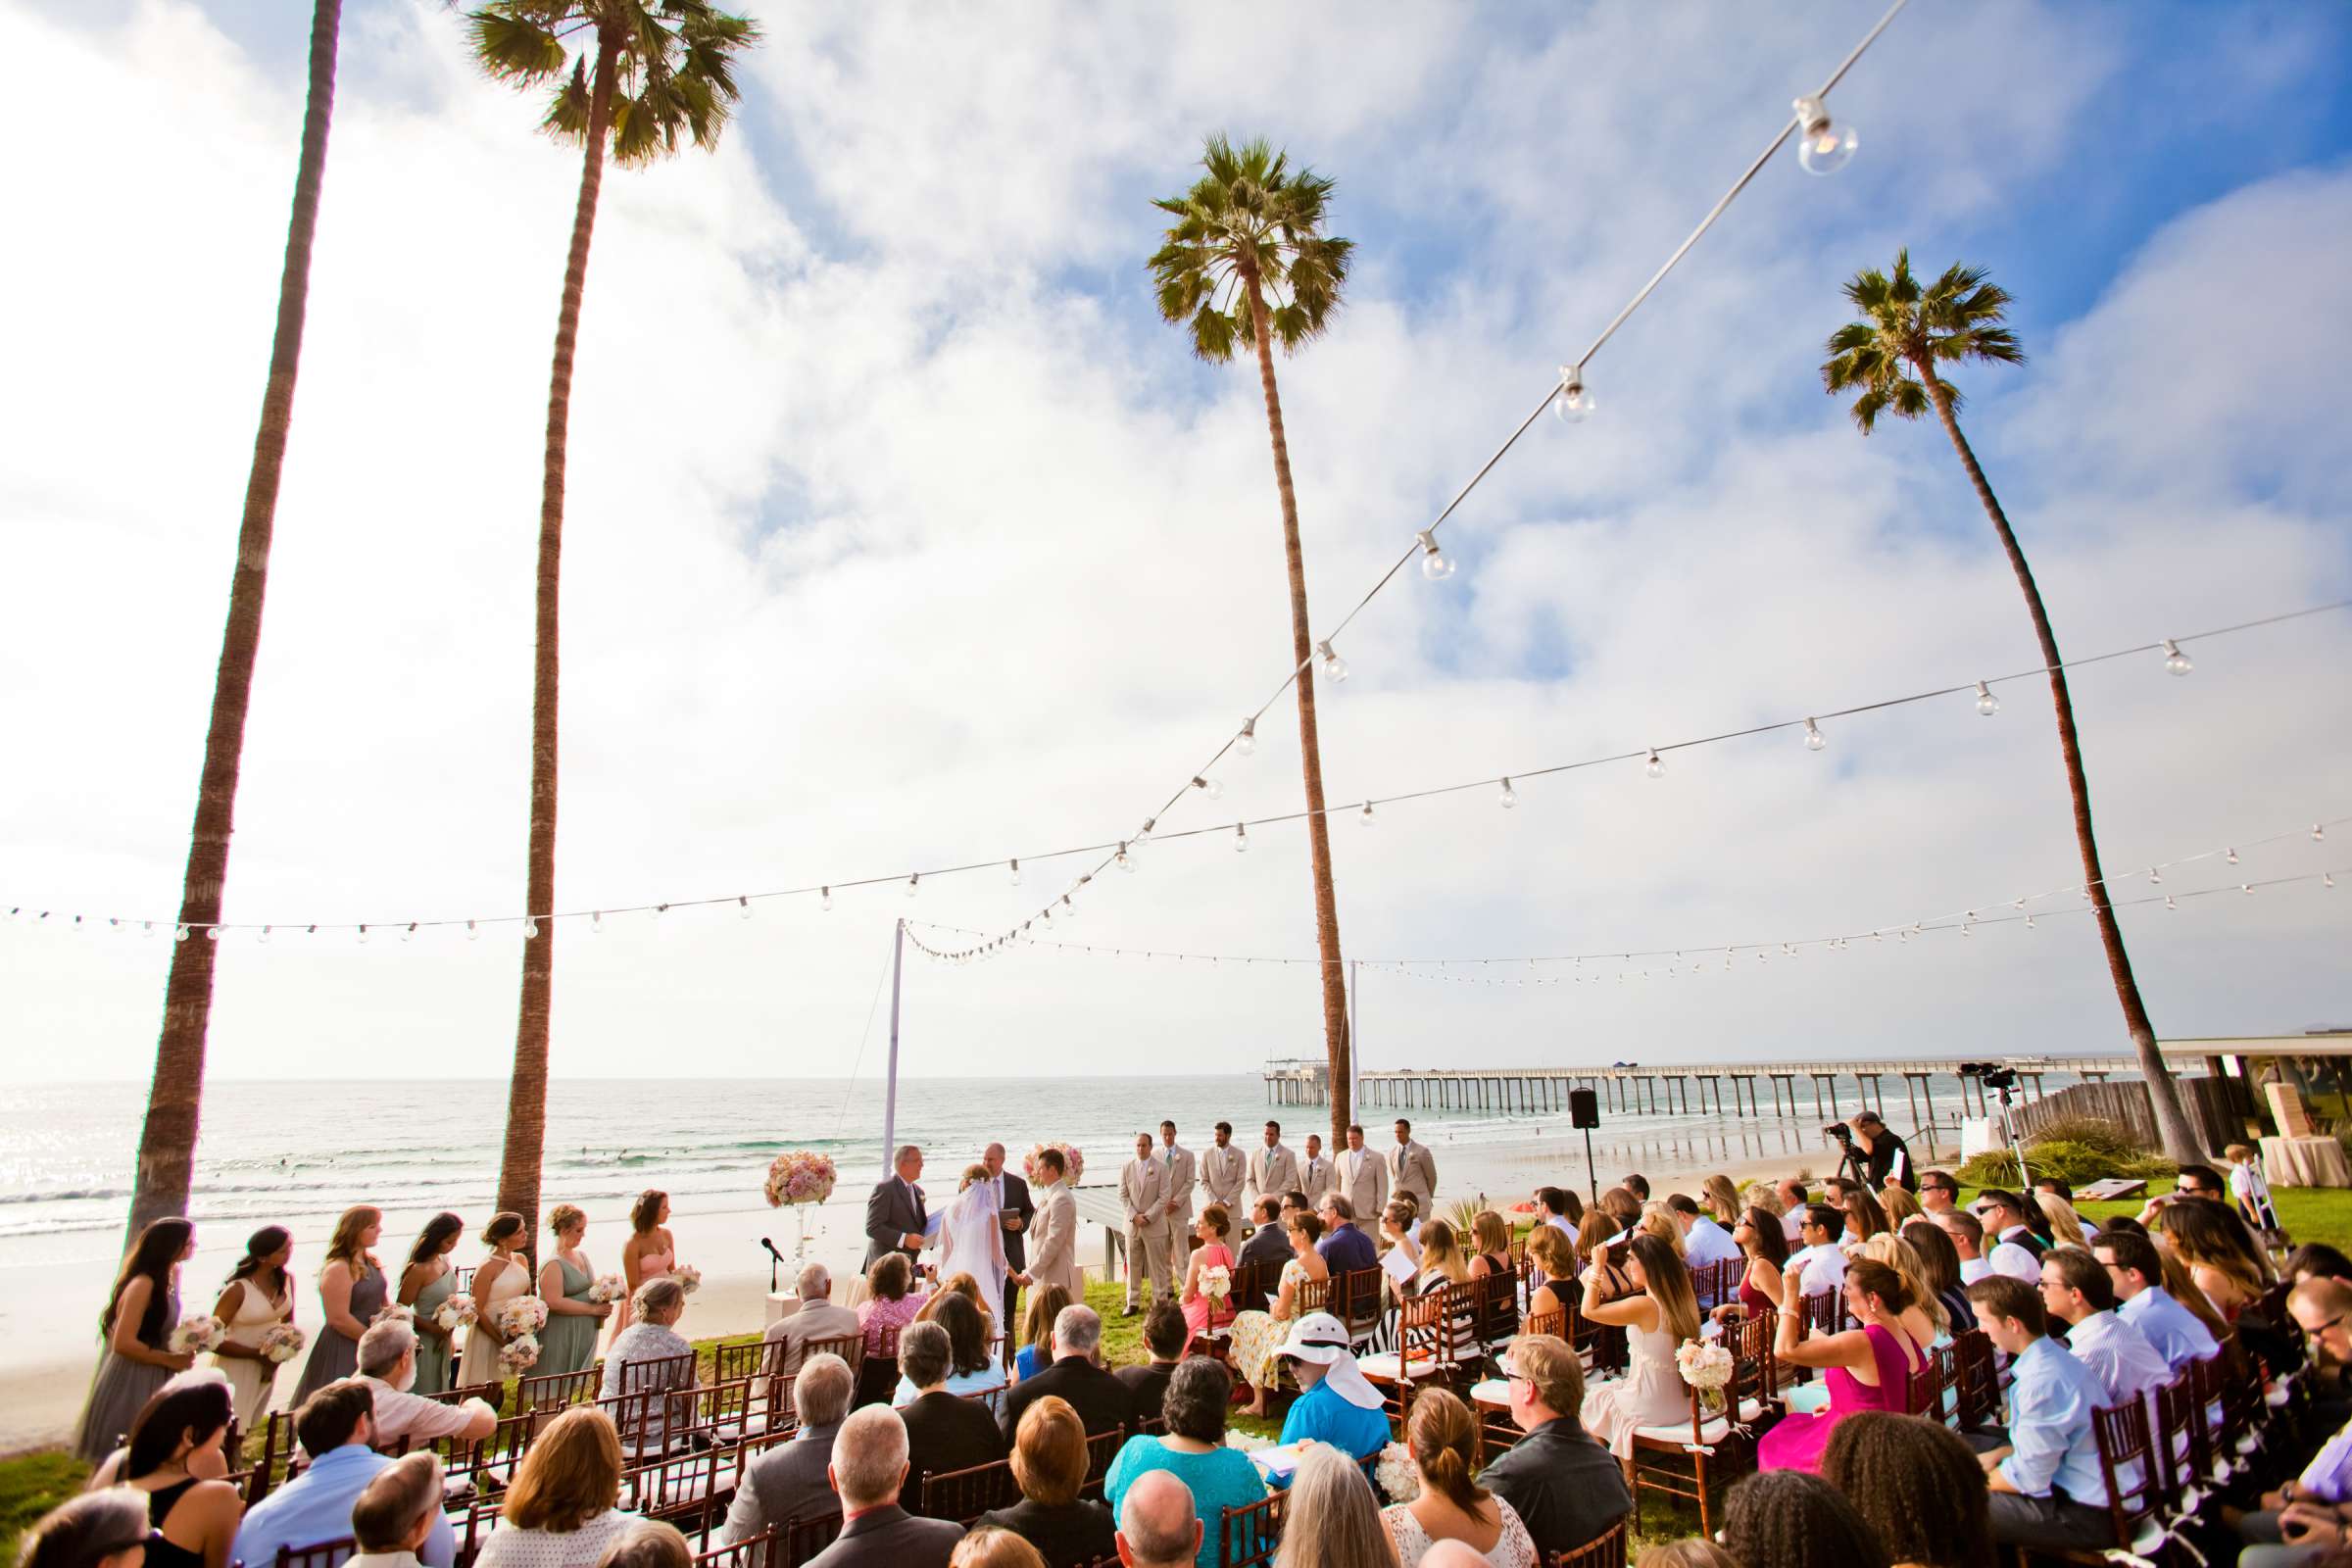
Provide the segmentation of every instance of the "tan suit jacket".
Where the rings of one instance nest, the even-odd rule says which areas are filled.
[[[1261,1144],[1250,1152],[1248,1162],[1248,1186],[1252,1195],[1276,1197],[1298,1188],[1298,1173],[1297,1157],[1287,1147],[1278,1143],[1270,1149]]]
[[[1337,1157],[1336,1187],[1349,1201],[1357,1227],[1376,1236],[1379,1217],[1389,1201],[1390,1183],[1387,1164],[1377,1152],[1367,1148],[1359,1151],[1342,1150]]]
[[[1179,1145],[1162,1147],[1158,1155],[1165,1164],[1167,1176],[1166,1200],[1175,1205],[1169,1215],[1170,1223],[1179,1233],[1190,1230],[1195,1210],[1193,1191],[1196,1179],[1196,1155]]]
[[[1243,1151],[1231,1145],[1220,1148],[1213,1145],[1201,1152],[1200,1158],[1200,1184],[1211,1201],[1226,1205],[1237,1228],[1244,1218],[1241,1209],[1247,1160]]]
[[[1123,1168],[1120,1183],[1121,1203],[1130,1228],[1157,1232],[1166,1227],[1165,1204],[1168,1197],[1166,1165],[1155,1155],[1148,1158],[1130,1159]],[[1138,1228],[1133,1218],[1140,1213],[1146,1222]]]
[[[1418,1203],[1417,1219],[1427,1219],[1432,1215],[1431,1200],[1435,1191],[1437,1178],[1434,1156],[1428,1149],[1416,1141],[1392,1149],[1388,1156],[1390,1185],[1395,1194],[1413,1194]]]
[[[1052,1187],[1035,1189],[1037,1212],[1031,1238],[1031,1260],[1028,1270],[1036,1287],[1058,1283],[1068,1292],[1073,1302],[1084,1301],[1083,1284],[1075,1254],[1077,1220],[1074,1200],[1065,1182],[1055,1182]]]
[[[1310,1158],[1302,1155],[1299,1160],[1302,1191],[1308,1196],[1310,1202],[1318,1204],[1324,1195],[1336,1189],[1334,1162],[1328,1155],[1317,1155]]]

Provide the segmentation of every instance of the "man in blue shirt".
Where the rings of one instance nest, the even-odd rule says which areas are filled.
[[[352,1505],[376,1475],[396,1461],[373,1450],[372,1394],[367,1384],[355,1378],[328,1384],[312,1395],[295,1414],[296,1436],[313,1461],[304,1473],[274,1491],[245,1514],[229,1556],[250,1565],[273,1563],[281,1546],[306,1547],[353,1537]],[[445,1516],[437,1516],[416,1555],[427,1568],[452,1568],[455,1558],[454,1534]]]
[[[2162,1262],[2153,1243],[2144,1236],[2119,1231],[2100,1235],[2094,1244],[2094,1255],[2107,1268],[2118,1301],[2116,1315],[2138,1330],[2163,1356],[2177,1377],[2192,1364],[2217,1354],[2218,1346],[2205,1324],[2162,1288]]]
[[[2048,1552],[2115,1546],[2108,1505],[2108,1491],[2094,1437],[2092,1416],[2100,1401],[2100,1387],[2090,1370],[2045,1334],[2045,1313],[2038,1291],[2019,1280],[1993,1274],[1967,1288],[1979,1325],[2011,1360],[2008,1446],[1983,1455],[1987,1471],[1989,1520],[1995,1543]]]
[[[1298,1319],[1277,1354],[1293,1362],[1295,1374],[1303,1392],[1291,1407],[1279,1440],[1284,1446],[1311,1440],[1327,1443],[1362,1462],[1378,1454],[1392,1439],[1380,1395],[1364,1377],[1348,1348],[1347,1331],[1335,1315],[1316,1311]]]
[[[2299,1568],[2339,1551],[2352,1529],[2345,1515],[2352,1510],[2352,1424],[2347,1424],[2316,1451],[2299,1476],[2261,1497],[2261,1508],[2238,1516],[2237,1532],[2247,1544],[2237,1558],[2240,1568]],[[2287,1307],[2311,1349],[2340,1363],[2352,1359],[2352,1285],[2333,1279],[2314,1277],[2294,1287]],[[2289,1544],[2284,1538],[2291,1527],[2296,1539]]]
[[[1354,1223],[1357,1218],[1348,1200],[1335,1191],[1322,1196],[1320,1216],[1326,1232],[1316,1247],[1334,1279],[1350,1272],[1378,1267],[1378,1251],[1372,1240]]]

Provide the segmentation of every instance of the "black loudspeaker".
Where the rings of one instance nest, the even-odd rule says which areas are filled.
[[[1570,1097],[1571,1126],[1577,1129],[1596,1129],[1600,1124],[1598,1098],[1594,1089],[1571,1089]]]

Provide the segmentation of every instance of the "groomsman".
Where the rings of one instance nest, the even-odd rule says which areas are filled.
[[[1260,1196],[1279,1196],[1297,1189],[1299,1184],[1297,1156],[1281,1143],[1281,1128],[1278,1122],[1270,1120],[1264,1124],[1263,1146],[1249,1155],[1248,1183],[1250,1190]]]
[[[1419,1217],[1426,1218],[1433,1214],[1432,1201],[1437,1180],[1434,1156],[1428,1149],[1412,1140],[1410,1122],[1400,1117],[1395,1123],[1396,1147],[1389,1155],[1390,1186],[1396,1195],[1411,1195],[1417,1200]]]
[[[1365,1147],[1363,1129],[1359,1123],[1347,1129],[1347,1149],[1339,1154],[1334,1188],[1347,1198],[1355,1216],[1354,1225],[1368,1236],[1375,1234],[1375,1227],[1389,1200],[1390,1183],[1388,1167],[1380,1155]]]
[[[983,1162],[990,1174],[1000,1214],[1007,1265],[1001,1315],[998,1320],[1009,1357],[1017,1311],[1020,1288],[1016,1280],[1026,1266],[1026,1233],[1037,1212],[1024,1177],[1004,1172],[1005,1150],[1001,1143],[992,1143],[985,1150]]]
[[[1154,1154],[1150,1134],[1137,1135],[1135,1157],[1123,1167],[1120,1184],[1121,1203],[1126,1216],[1127,1279],[1125,1316],[1139,1313],[1139,1294],[1146,1298],[1157,1298],[1153,1291],[1172,1297],[1168,1264],[1167,1165]]]
[[[1310,1133],[1305,1138],[1304,1156],[1300,1164],[1300,1188],[1309,1198],[1310,1205],[1319,1206],[1323,1197],[1333,1190],[1334,1165],[1332,1160],[1321,1153],[1321,1141],[1318,1134]]]
[[[1231,1145],[1232,1128],[1230,1122],[1220,1121],[1215,1124],[1213,1146],[1200,1156],[1200,1183],[1209,1202],[1225,1205],[1229,1214],[1240,1215],[1246,1169],[1246,1158],[1243,1152]]]
[[[1177,1142],[1177,1128],[1173,1120],[1164,1120],[1160,1125],[1162,1145],[1161,1157],[1166,1167],[1169,1196],[1166,1210],[1170,1227],[1169,1250],[1169,1294],[1173,1295],[1175,1274],[1182,1272],[1180,1264],[1189,1259],[1190,1238],[1194,1215],[1193,1190],[1196,1178],[1196,1155]]]

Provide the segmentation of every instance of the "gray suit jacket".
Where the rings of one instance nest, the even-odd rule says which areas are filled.
[[[839,1424],[802,1429],[792,1442],[777,1445],[757,1456],[749,1463],[729,1508],[719,1544],[735,1544],[770,1528],[779,1529],[793,1518],[812,1518],[840,1511],[840,1503],[827,1479],[827,1470]]]
[[[945,1568],[964,1531],[958,1523],[911,1516],[898,1503],[874,1509],[848,1523],[838,1541],[810,1560],[807,1568]]]

